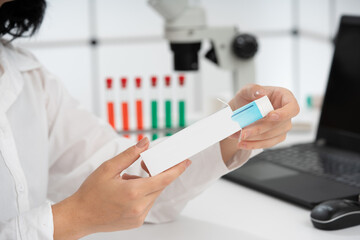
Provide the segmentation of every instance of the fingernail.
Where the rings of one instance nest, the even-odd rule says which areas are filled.
[[[185,164],[186,166],[186,168],[190,166],[192,162],[190,161],[192,160],[186,160]]]
[[[269,116],[270,120],[277,120],[281,117],[278,115],[280,114],[274,113]]]
[[[149,141],[147,137],[145,137],[139,141],[136,145],[136,147],[140,148],[141,149],[145,147],[148,143]]]
[[[245,139],[249,138],[249,137],[251,133],[250,131],[245,131],[247,132],[244,132],[242,139],[245,140]]]
[[[260,89],[261,90],[257,90],[254,94],[255,97],[257,97],[265,95],[265,94],[264,90]]]

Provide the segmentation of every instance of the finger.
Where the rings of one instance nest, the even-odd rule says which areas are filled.
[[[124,173],[122,176],[122,179],[127,180],[137,179],[142,178],[140,176],[127,174],[128,173]]]
[[[266,118],[272,121],[281,121],[286,120],[292,118],[298,114],[300,110],[300,108],[297,102],[297,101],[291,92],[283,90],[281,99],[278,104],[273,105],[276,109],[268,114]],[[276,106],[279,105],[277,109]]]
[[[149,145],[149,141],[147,137],[145,137],[135,145],[129,148],[107,162],[114,170],[114,173],[117,174],[123,171],[123,170],[127,168],[139,158],[141,153],[147,149]]]
[[[256,122],[248,126],[242,130],[241,139],[241,141],[246,140],[251,137],[260,135],[272,129],[277,127],[282,124],[284,123],[282,122],[278,122],[270,121],[266,119],[261,119]]]
[[[184,161],[165,171],[155,176],[150,178],[149,190],[148,194],[149,193],[155,192],[161,190],[167,186],[171,183],[182,174],[191,163],[192,162],[188,159]]]
[[[292,102],[287,104],[282,107],[270,112],[267,116],[267,120],[268,119],[272,121],[282,121],[293,118],[294,117],[299,113],[299,107],[297,103],[298,102]]]
[[[290,131],[292,127],[291,120],[289,120],[271,129],[270,130],[258,135],[251,136],[246,138],[246,141],[260,141],[269,139],[285,134],[289,131]]]
[[[141,195],[148,195],[158,191],[162,190],[172,182],[185,171],[187,167],[191,164],[191,160],[186,160],[182,162],[163,172],[155,176],[147,178],[135,179],[133,183],[135,184],[134,186],[138,191]]]
[[[286,138],[286,134],[283,134],[273,138],[260,141],[243,141],[238,144],[238,147],[242,149],[254,149],[269,148],[285,140]]]
[[[147,167],[144,162],[145,161],[141,161],[141,166],[144,171],[146,171],[149,175],[150,177],[150,173]]]

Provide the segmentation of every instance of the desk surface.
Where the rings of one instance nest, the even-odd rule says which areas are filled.
[[[190,202],[188,204],[177,221],[171,223],[156,225],[147,224],[137,229],[126,231],[111,233],[103,233],[91,235],[83,239],[92,240],[107,239],[111,240],[124,239],[139,239],[143,238],[148,240],[157,239],[169,239],[173,240],[182,239],[225,239],[235,239],[258,240],[266,239],[271,240],[280,240],[284,239],[301,240],[346,240],[360,239],[360,226],[334,231],[323,231],[315,229],[310,222],[310,211],[261,193],[222,179],[220,179],[198,197]],[[309,141],[314,138],[314,131],[305,134],[301,133],[290,133],[287,140],[282,145]]]
[[[135,239],[159,240],[160,239],[183,240],[204,239],[225,240],[229,239],[264,240],[286,240],[290,239],[295,240],[349,240],[360,239],[360,226],[350,228],[336,231],[323,231],[314,229],[310,221],[310,211],[255,191],[221,179],[214,184],[198,197],[190,202],[184,210],[180,218],[176,221],[171,223],[156,225],[147,224],[137,229],[120,232],[95,234],[86,238],[88,240],[95,240],[106,239],[110,240]]]

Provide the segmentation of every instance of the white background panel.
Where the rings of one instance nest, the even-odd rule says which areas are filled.
[[[333,45],[329,42],[318,41],[306,38],[300,38],[300,75],[299,75],[301,89],[300,90],[302,98],[298,99],[302,106],[304,106],[306,101],[306,96],[309,95],[318,96],[323,94],[325,90],[327,84],[330,67],[333,51]]]
[[[202,2],[207,14],[209,25],[237,25],[241,31],[269,31],[288,30],[292,27],[291,14],[291,1],[287,0],[220,0],[203,0]]]
[[[100,73],[113,75],[118,74],[123,74],[132,75],[143,74],[147,75],[159,73],[167,74],[172,70],[172,57],[167,41],[160,41],[158,42],[153,42],[137,44],[138,43],[130,44],[112,45],[100,46],[99,58],[100,64]]]
[[[300,31],[306,31],[326,38],[330,37],[331,33],[330,28],[330,18],[332,17],[330,13],[330,0],[299,0],[299,14],[300,12],[299,25]]]
[[[98,14],[98,25],[97,23],[98,35],[100,38],[127,37],[154,35],[163,35],[163,19],[148,5],[147,0],[96,0],[96,7]]]
[[[44,66],[52,73],[62,81],[69,92],[74,97],[85,107],[90,110],[92,110],[92,91],[90,60],[90,51],[89,47],[59,47],[57,48],[40,48],[30,49]]]
[[[62,1],[54,0],[47,0],[47,7],[44,20],[39,32],[32,38],[32,41],[50,41],[79,40],[86,40],[90,37],[89,24],[89,9],[88,0],[60,0]],[[24,39],[21,41],[29,41]]]
[[[292,85],[293,77],[292,73],[293,69],[292,53],[293,53],[293,36],[285,36],[283,37],[265,37],[259,38],[259,51],[256,57],[256,67],[257,71],[256,82],[259,84],[264,85],[279,86],[288,88],[292,90]]]

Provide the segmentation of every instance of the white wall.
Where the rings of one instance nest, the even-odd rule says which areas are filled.
[[[162,39],[163,20],[147,5],[146,0],[64,0],[60,1],[48,0],[49,5],[43,26],[38,35],[31,40],[17,40],[18,44],[28,47],[44,64],[62,80],[72,94],[89,109],[104,116],[104,80],[108,75],[118,79],[122,76],[134,77],[139,75],[146,79],[154,74],[160,76],[173,73],[171,63],[171,54],[167,42]],[[259,52],[256,57],[257,84],[275,85],[291,88],[303,107],[307,95],[321,95],[325,89],[333,48],[331,41],[338,26],[339,18],[342,14],[360,14],[360,1],[355,0],[202,0],[203,5],[206,10],[209,25],[236,25],[241,31],[253,33],[257,36],[260,44]],[[231,91],[231,74],[216,67],[202,59],[201,72],[197,75],[188,75],[196,81],[201,81],[202,92],[197,91],[203,102],[201,114],[211,110],[212,98],[217,95],[228,95]],[[100,43],[94,52],[89,42],[91,37],[96,37]],[[192,94],[189,98],[190,105],[196,105],[196,95]],[[190,114],[198,116],[194,106]],[[298,35],[291,34],[294,29],[300,30]],[[195,83],[191,81],[189,88],[194,88]],[[95,16],[90,10],[95,10]],[[194,89],[188,91],[193,93]]]

